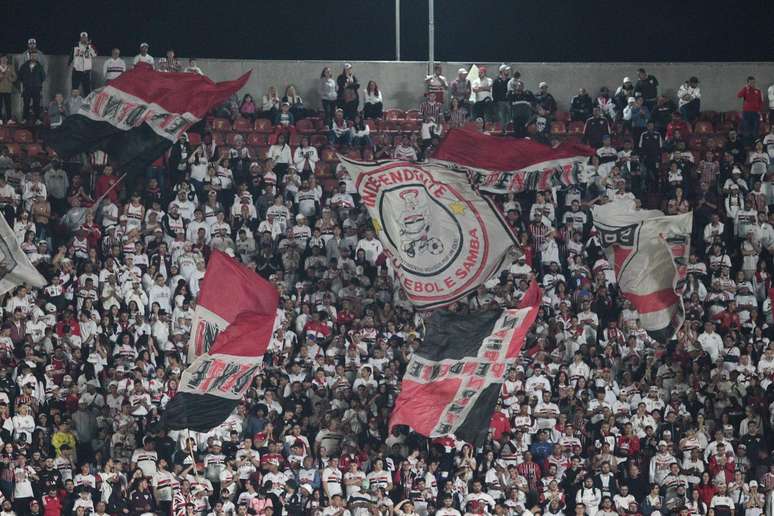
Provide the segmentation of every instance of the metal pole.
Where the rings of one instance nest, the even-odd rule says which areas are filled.
[[[400,28],[400,0],[395,0],[395,47],[396,61],[401,61],[400,39],[401,41]]]
[[[434,0],[428,0],[429,17],[428,32],[429,54],[428,52],[429,67],[428,74],[431,75],[433,74],[434,66]]]

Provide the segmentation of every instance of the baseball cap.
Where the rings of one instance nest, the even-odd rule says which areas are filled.
[[[88,33],[84,31],[83,30],[80,34],[80,37],[83,38],[88,38]]]

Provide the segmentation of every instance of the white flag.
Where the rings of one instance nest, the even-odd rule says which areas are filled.
[[[39,288],[46,286],[47,282],[44,278],[32,264],[27,256],[22,250],[16,239],[15,234],[9,226],[4,217],[0,216],[0,296],[22,284],[32,287]]]

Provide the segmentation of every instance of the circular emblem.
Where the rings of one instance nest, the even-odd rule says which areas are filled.
[[[452,211],[443,201],[430,193],[423,184],[404,184],[384,189],[380,198],[378,207],[381,220],[394,222],[384,224],[384,235],[399,253],[401,267],[406,271],[418,276],[434,276],[442,273],[453,264],[461,252],[464,237],[461,225]]]

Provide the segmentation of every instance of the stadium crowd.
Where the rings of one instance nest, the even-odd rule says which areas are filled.
[[[524,84],[539,81],[503,66],[493,80],[485,74],[473,89],[464,68],[448,81],[440,65],[426,79],[427,93],[412,131],[379,131],[385,109],[377,84],[359,82],[347,64],[336,78],[329,67],[319,77],[320,106],[304,105],[294,88],[231,100],[183,138],[137,182],[123,180],[100,153],[75,161],[1,150],[0,205],[24,252],[50,282],[44,289],[17,288],[4,299],[0,335],[0,516],[113,514],[238,515],[492,514],[570,516],[760,516],[774,487],[773,429],[774,369],[773,316],[769,298],[774,240],[770,159],[774,154],[774,131],[759,141],[764,99],[753,78],[740,90],[744,112],[718,135],[696,139],[703,119],[697,78],[688,79],[675,100],[659,95],[659,81],[645,70],[593,98],[582,89],[562,114],[544,82],[532,94]],[[540,315],[519,360],[508,372],[486,442],[480,449],[450,437],[427,439],[402,426],[388,433],[387,424],[405,366],[424,336],[422,320],[396,284],[351,180],[331,156],[331,146],[366,157],[424,160],[443,131],[472,121],[483,131],[512,133],[556,145],[567,136],[550,130],[556,121],[580,122],[582,140],[597,150],[579,184],[564,190],[515,193],[496,199],[520,244],[520,255],[507,272],[450,308],[462,312],[515,306],[533,278],[545,289]],[[199,284],[213,248],[227,252],[277,285],[285,318],[265,358],[265,367],[237,412],[209,433],[165,431],[158,422],[186,364],[186,350]],[[590,219],[591,205],[630,197],[669,213],[695,212],[688,281],[683,291],[687,320],[674,340],[657,343],[639,325],[637,311],[621,296]],[[91,87],[92,50],[85,32],[73,51],[71,95],[56,95],[44,113],[40,96],[46,65],[33,39],[19,61],[0,58],[0,92],[4,123],[35,130],[35,122],[56,125],[75,110]],[[248,145],[244,134],[218,140],[217,121],[271,120],[267,151]],[[193,60],[184,68],[171,52],[155,62],[146,43],[132,62],[201,73]],[[8,98],[20,80],[25,111],[13,119]],[[115,49],[103,72],[111,80],[128,66]],[[297,128],[303,119],[315,124],[317,140]]]

